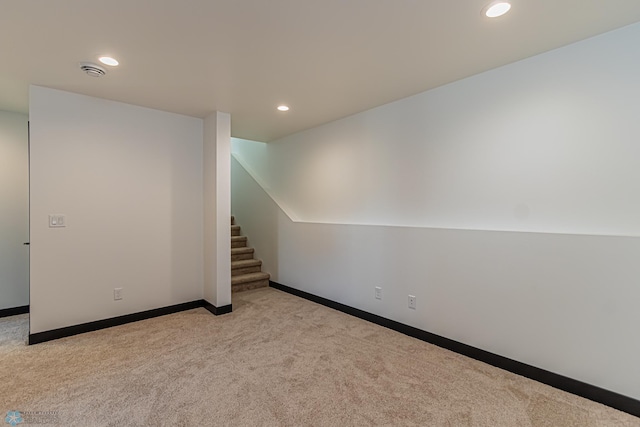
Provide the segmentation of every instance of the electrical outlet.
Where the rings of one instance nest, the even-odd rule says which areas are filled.
[[[415,310],[416,308],[416,297],[412,295],[408,295],[408,307]]]
[[[382,288],[380,287],[375,287],[375,298],[379,300],[383,299],[382,298]]]
[[[123,289],[121,288],[114,288],[114,300],[122,300],[123,298]]]

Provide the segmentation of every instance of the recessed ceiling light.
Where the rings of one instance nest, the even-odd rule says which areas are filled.
[[[284,112],[289,110],[289,107],[285,105],[281,105],[277,107],[278,110]]]
[[[103,56],[99,58],[99,61],[106,65],[113,66],[118,66],[119,64],[119,62],[115,59],[111,57],[105,56]]]
[[[487,5],[483,10],[483,14],[489,18],[493,18],[501,16],[507,13],[511,9],[511,4],[507,1],[495,1]]]

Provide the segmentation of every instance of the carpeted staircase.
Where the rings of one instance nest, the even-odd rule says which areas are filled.
[[[240,226],[235,224],[235,219],[232,215],[231,220],[231,278],[232,292],[237,292],[259,288],[268,286],[270,275],[261,271],[262,260],[254,259],[254,249],[247,246],[247,236],[240,236]]]

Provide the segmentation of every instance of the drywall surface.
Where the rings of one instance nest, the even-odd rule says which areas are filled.
[[[232,197],[234,213],[245,225],[263,222],[268,228],[257,227],[247,232],[254,247],[269,248],[257,252],[274,281],[538,367],[636,398],[640,398],[640,368],[637,363],[640,341],[634,339],[640,319],[637,303],[640,299],[638,254],[640,250],[640,238],[462,230],[385,226],[340,225],[293,222],[237,162],[232,161]],[[417,296],[416,310],[408,308],[407,295]],[[375,286],[382,287],[382,300],[374,299]]]
[[[235,148],[237,157],[246,160],[268,187],[270,193],[293,219],[308,222],[410,226],[447,228],[640,236],[640,189],[640,169],[636,160],[640,157],[640,87],[636,82],[640,71],[640,56],[636,55],[640,24],[625,28],[528,59],[278,140],[264,148],[264,162],[254,165],[244,147]]]
[[[256,183],[233,155],[231,161],[231,212],[235,216],[236,224],[240,226],[242,235],[247,236],[248,246],[254,248],[254,257],[262,261],[262,271],[270,273],[272,278],[278,277],[278,261],[279,209],[262,187]]]
[[[29,305],[29,247],[22,244],[29,241],[29,201],[28,164],[28,116],[23,114],[0,111],[0,309],[12,308]]]
[[[32,86],[30,92],[31,149],[31,333],[38,332],[200,299],[203,291],[203,197],[202,174],[203,122],[198,119],[40,87]],[[47,217],[52,214],[65,216],[66,228],[50,228]],[[123,300],[114,301],[114,288],[123,288]]]
[[[640,366],[636,361],[640,346],[637,336],[640,266],[636,260],[640,251],[640,144],[640,84],[640,57],[636,54],[640,23],[266,144],[233,140],[234,176],[247,174],[233,185],[233,211],[245,224],[259,223],[257,216],[277,217],[275,235],[251,233],[252,244],[273,249],[268,265],[275,281],[532,365],[640,399]],[[407,295],[417,296],[417,310],[407,308]],[[383,300],[374,299],[374,286],[383,287]],[[260,189],[264,196],[247,198]]]
[[[206,301],[218,308],[231,304],[231,236],[230,225],[231,221],[230,156],[231,145],[230,126],[230,115],[222,112],[215,112],[204,119],[203,177],[204,181],[204,297]]]

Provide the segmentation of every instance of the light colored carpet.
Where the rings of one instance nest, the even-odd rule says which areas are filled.
[[[593,402],[574,396],[271,288],[234,294],[232,314],[215,317],[202,308],[28,347],[24,346],[26,315],[0,320],[0,406],[2,421],[7,411],[56,411],[57,424],[67,426],[303,426],[523,426],[640,426],[640,419]]]

